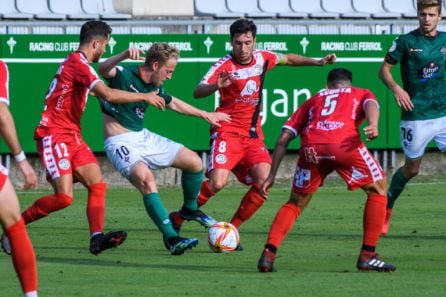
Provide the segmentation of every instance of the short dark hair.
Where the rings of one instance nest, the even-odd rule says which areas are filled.
[[[340,82],[347,82],[351,83],[352,81],[352,72],[344,68],[335,68],[330,71],[327,76],[327,85],[336,85]]]
[[[230,34],[231,40],[237,34],[243,34],[251,31],[254,38],[256,36],[257,28],[253,21],[252,20],[244,19],[239,19],[237,20],[231,24],[230,29]]]
[[[96,37],[102,37],[105,39],[111,34],[112,30],[110,26],[105,22],[101,21],[88,21],[82,25],[80,33],[80,44],[83,44],[88,43]]]

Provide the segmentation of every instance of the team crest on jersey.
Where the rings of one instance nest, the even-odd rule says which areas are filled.
[[[144,117],[145,109],[141,107],[136,107],[135,109],[135,113],[138,118],[140,119],[144,119]]]
[[[70,168],[70,161],[67,159],[61,159],[58,163],[58,167],[64,170],[66,170]]]
[[[228,161],[227,160],[226,156],[222,154],[218,154],[215,158],[216,163],[219,164],[224,164]]]

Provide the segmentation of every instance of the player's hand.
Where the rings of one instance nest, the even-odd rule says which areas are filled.
[[[333,64],[336,60],[337,59],[336,54],[332,53],[330,54],[328,54],[320,60],[319,61],[320,66],[323,66],[327,64]]]
[[[409,95],[405,90],[398,86],[394,91],[394,95],[396,102],[400,109],[402,109],[406,111],[412,111],[414,106],[412,101],[411,100]]]
[[[230,122],[231,120],[231,116],[225,113],[219,112],[205,112],[203,116],[203,117],[206,121],[212,125],[219,127],[221,127],[220,122]]]
[[[135,60],[139,60],[144,61],[145,59],[145,57],[141,56],[145,54],[143,50],[136,48],[130,48],[126,50],[127,59]]]
[[[164,112],[165,106],[165,101],[162,97],[158,96],[159,90],[158,88],[157,90],[150,92],[146,94],[147,96],[145,101],[150,105],[152,105],[158,109],[163,110]]]
[[[227,87],[232,84],[232,82],[231,73],[227,72],[220,72],[218,75],[217,79],[216,84],[218,88],[218,89]]]
[[[363,130],[366,136],[366,140],[369,141],[374,139],[378,137],[378,133],[379,134],[377,125],[369,125],[365,127],[364,126]]]
[[[263,183],[261,186],[260,190],[260,194],[264,197],[267,198],[268,196],[269,188],[272,187],[275,181],[275,177],[273,175],[269,174],[267,178]]]
[[[17,164],[25,179],[24,185],[23,187],[25,190],[38,187],[37,186],[37,178],[33,168],[32,168],[27,159],[26,159],[22,161],[17,163]]]

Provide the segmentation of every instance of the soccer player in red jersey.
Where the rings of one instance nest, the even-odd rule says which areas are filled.
[[[103,233],[106,185],[96,158],[80,134],[81,130],[80,124],[82,115],[86,106],[87,96],[90,92],[112,103],[123,103],[144,101],[160,109],[164,109],[164,100],[157,95],[157,91],[146,93],[133,93],[110,88],[99,78],[95,70],[90,66],[90,62],[97,62],[104,53],[110,38],[111,30],[109,25],[101,21],[90,21],[83,24],[80,34],[80,42],[78,50],[70,54],[61,64],[49,87],[45,100],[45,104],[41,120],[35,131],[34,137],[37,142],[37,151],[47,172],[47,177],[54,189],[54,194],[43,197],[35,201],[33,205],[24,211],[22,215],[26,224],[30,223],[48,215],[52,212],[68,207],[73,202],[73,182],[80,182],[88,189],[87,214],[90,232],[90,253],[97,255],[107,248],[116,247],[122,243],[126,237],[126,233],[122,231]]]
[[[25,297],[37,297],[37,273],[35,256],[33,247],[28,235],[24,222],[20,215],[20,211],[19,202],[12,184],[8,177],[8,170],[4,166],[0,164],[0,222],[4,232],[9,239],[9,248],[13,250],[12,260]],[[36,188],[37,178],[34,171],[28,162],[19,142],[13,118],[9,110],[9,74],[6,64],[0,60],[0,134],[5,141],[14,156],[18,166],[25,179],[24,184],[24,189]]]
[[[275,272],[274,262],[276,252],[295,222],[327,175],[336,170],[347,184],[349,190],[362,188],[367,196],[363,219],[363,241],[357,264],[358,270],[394,271],[396,267],[380,259],[375,250],[385,218],[387,199],[386,195],[387,185],[384,172],[378,162],[369,151],[361,140],[359,126],[366,119],[368,125],[363,128],[368,141],[378,136],[379,106],[376,98],[370,90],[352,87],[352,72],[342,68],[337,68],[329,72],[327,79],[327,89],[321,91],[302,104],[288,120],[283,127],[282,132],[277,141],[272,158],[272,164],[270,173],[261,187],[261,195],[267,195],[267,191],[274,183],[276,174],[290,141],[300,135],[301,139],[301,145],[290,198],[279,210],[271,226],[266,244],[258,263],[259,272]]]
[[[202,206],[213,196],[228,184],[231,170],[240,182],[250,186],[233,217],[231,223],[238,228],[243,222],[251,217],[265,202],[265,197],[259,193],[259,188],[267,176],[270,169],[271,159],[265,144],[260,122],[260,102],[264,76],[266,72],[279,65],[304,66],[323,66],[328,63],[334,63],[336,59],[335,54],[330,54],[321,59],[317,60],[294,54],[281,54],[264,50],[255,50],[256,34],[256,26],[253,21],[245,19],[239,19],[230,26],[230,40],[233,48],[232,52],[219,60],[213,65],[194,91],[194,98],[200,98],[207,97],[217,91],[220,91],[220,105],[216,110],[230,115],[232,120],[228,123],[222,123],[221,127],[213,127],[211,131],[211,152],[209,164],[206,174],[209,179],[203,182],[198,200],[198,205]],[[179,227],[182,225],[181,212],[171,213],[171,220]]]

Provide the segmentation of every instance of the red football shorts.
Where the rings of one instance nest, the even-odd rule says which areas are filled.
[[[217,168],[225,169],[233,172],[234,174],[241,183],[249,185],[253,182],[249,174],[250,169],[256,164],[261,163],[266,163],[271,164],[271,157],[262,139],[256,138],[251,138],[233,133],[226,133],[224,132],[219,134],[211,140],[211,148],[209,164],[207,171],[208,173]]]
[[[98,161],[89,147],[85,142],[80,134],[76,133],[55,133],[51,133],[46,135],[41,138],[37,139],[37,151],[41,159],[43,165],[47,172],[48,177],[53,180],[61,176],[61,175],[72,174],[74,169],[80,166],[92,163],[98,164]]]
[[[323,182],[327,175],[335,171],[342,177],[347,184],[349,190],[353,190],[380,180],[385,178],[385,174],[382,169],[379,163],[362,143],[358,145],[351,145],[347,147],[336,144],[314,145],[301,147],[299,154],[299,158],[294,176],[293,185],[293,191],[297,193],[310,194],[316,192],[319,186],[323,185]]]
[[[7,179],[8,175],[8,169],[2,165],[0,163],[0,191],[2,190],[5,183]]]

